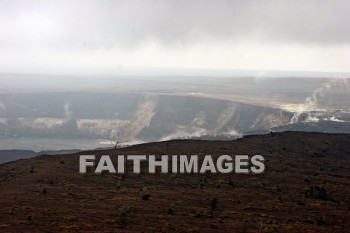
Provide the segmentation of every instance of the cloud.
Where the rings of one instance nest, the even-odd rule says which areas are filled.
[[[144,64],[148,67],[174,67],[186,65],[193,67],[248,69],[257,67],[257,69],[273,67],[275,61],[279,59],[295,58],[292,63],[275,64],[275,69],[322,69],[326,60],[330,63],[326,69],[345,71],[350,64],[344,60],[349,51],[350,31],[348,24],[350,17],[350,0],[237,0],[233,1],[223,0],[212,1],[208,0],[173,0],[165,1],[149,0],[119,1],[101,0],[76,0],[46,1],[2,0],[0,4],[0,47],[3,52],[0,56],[1,68],[10,67],[14,70],[24,64],[29,66],[49,69],[55,66],[58,71],[59,63],[65,69],[92,67],[103,69],[120,66],[140,66]],[[303,61],[313,61],[310,67],[299,66],[298,57]],[[254,53],[248,49],[258,47],[257,57],[254,61]],[[324,47],[328,48],[323,56],[319,49]],[[219,55],[222,59],[208,59]],[[226,59],[228,64],[219,66]],[[272,60],[271,64],[267,62],[269,56]],[[245,64],[252,59],[250,66]],[[337,65],[332,63],[337,58]],[[194,62],[198,59],[203,61]],[[241,63],[234,67],[237,62]]]
[[[346,0],[293,0],[269,0],[201,1],[196,0],[184,1],[171,0],[167,1],[147,0],[125,1],[96,0],[70,1],[1,1],[2,19],[1,25],[6,31],[1,33],[6,37],[6,33],[18,33],[45,38],[48,37],[55,46],[89,47],[94,48],[102,46],[108,48],[118,44],[136,45],[150,38],[163,43],[185,44],[194,43],[203,38],[217,38],[226,39],[255,38],[261,40],[275,40],[320,43],[350,43],[350,31],[347,26],[350,19],[350,2]],[[56,35],[57,40],[49,36]]]

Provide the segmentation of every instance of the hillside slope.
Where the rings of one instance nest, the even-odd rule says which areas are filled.
[[[249,136],[233,141],[180,140],[145,144],[113,150],[80,152],[76,154],[49,156],[41,156],[25,160],[21,160],[0,165],[0,232],[164,232],[350,232],[350,135],[294,132],[284,132],[265,135]],[[221,155],[260,154],[265,157],[266,171],[262,174],[207,174],[203,175],[177,174],[134,174],[130,172],[124,175],[109,174],[79,173],[79,154],[113,155],[120,154],[128,155],[137,154],[176,154]]]
[[[36,152],[28,150],[0,150],[0,164],[16,160],[21,159],[26,159],[34,157],[38,155]]]

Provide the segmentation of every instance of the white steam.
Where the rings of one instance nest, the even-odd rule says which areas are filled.
[[[119,132],[123,131],[126,126],[130,124],[130,122],[126,120],[112,119],[107,120],[101,119],[78,119],[77,122],[78,129],[82,132],[88,134],[97,134],[105,136],[107,135],[111,138],[115,138],[118,132]]]
[[[2,113],[6,113],[7,111],[7,109],[4,103],[0,100],[0,115]]]
[[[68,102],[65,102],[63,108],[64,106],[64,117],[66,120],[70,120],[72,117],[72,111],[70,110],[71,106],[72,105]]]
[[[243,137],[243,134],[239,132],[234,129],[229,129],[228,131],[223,133],[223,135],[231,137],[239,138]]]
[[[125,136],[127,141],[134,140],[144,128],[149,126],[154,115],[156,114],[155,109],[157,107],[158,101],[156,97],[151,95],[145,95],[144,99],[140,102],[131,120],[131,125],[130,125],[125,133]]]
[[[315,123],[319,122],[319,120],[316,116],[308,115],[306,119],[305,118],[304,122],[315,122]]]
[[[214,135],[219,133],[232,118],[233,117],[236,110],[237,106],[233,104],[228,104],[228,105],[220,115],[216,122],[215,127],[213,131]]]
[[[185,126],[178,126],[174,133],[171,134],[163,137],[159,140],[162,141],[164,141],[176,139],[185,139],[199,137],[203,136],[208,134],[207,130],[202,128],[191,127]]]
[[[316,115],[312,116],[311,117],[310,112],[315,111],[323,111],[327,112],[327,109],[321,109],[319,105],[319,102],[320,98],[324,97],[326,91],[333,88],[340,87],[347,89],[345,90],[350,90],[349,85],[347,79],[343,78],[335,78],[322,84],[322,86],[317,89],[313,92],[311,96],[306,97],[304,103],[298,105],[290,122],[291,123],[297,123],[299,120],[299,118],[302,113],[306,113],[308,117],[304,120],[307,122],[318,122],[319,120]]]
[[[43,130],[61,126],[62,125],[64,124],[65,120],[60,118],[50,118],[44,117],[42,118],[18,118],[16,119],[19,124],[23,126],[21,127],[27,127],[35,129]]]
[[[6,124],[8,124],[8,119],[6,118],[0,118],[0,124],[8,125]]]
[[[345,121],[333,116],[325,118],[322,119],[326,121],[341,122],[345,122]]]

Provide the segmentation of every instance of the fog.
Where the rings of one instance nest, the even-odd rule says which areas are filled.
[[[45,149],[74,149],[113,145],[116,140],[126,144],[182,138],[232,139],[246,135],[289,130],[346,133],[350,132],[350,91],[349,87],[350,69],[350,27],[350,2],[346,0],[236,0],[232,1],[188,0],[138,0],[132,1],[114,0],[41,0],[1,0],[0,8],[0,139],[7,142],[1,145],[0,149],[9,149],[23,148],[36,150],[45,144]]]
[[[166,69],[168,75],[175,69],[221,69],[314,71],[349,72],[350,62],[348,58],[350,51],[350,30],[348,26],[350,19],[350,2],[346,0],[314,0],[302,1],[273,0],[259,1],[255,0],[215,1],[174,1],[139,0],[135,1],[83,0],[65,1],[44,1],[4,0],[0,3],[0,71],[5,72],[64,74],[113,74],[127,72],[137,73],[141,69]]]

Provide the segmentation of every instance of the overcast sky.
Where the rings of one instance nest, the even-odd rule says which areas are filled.
[[[116,1],[108,0],[59,0],[55,1],[45,0],[0,0],[0,72],[83,73],[116,73],[124,69],[134,70],[148,68],[156,69],[177,68],[272,70],[288,70],[350,72],[350,0],[232,0],[228,1],[211,0],[138,0]]]

